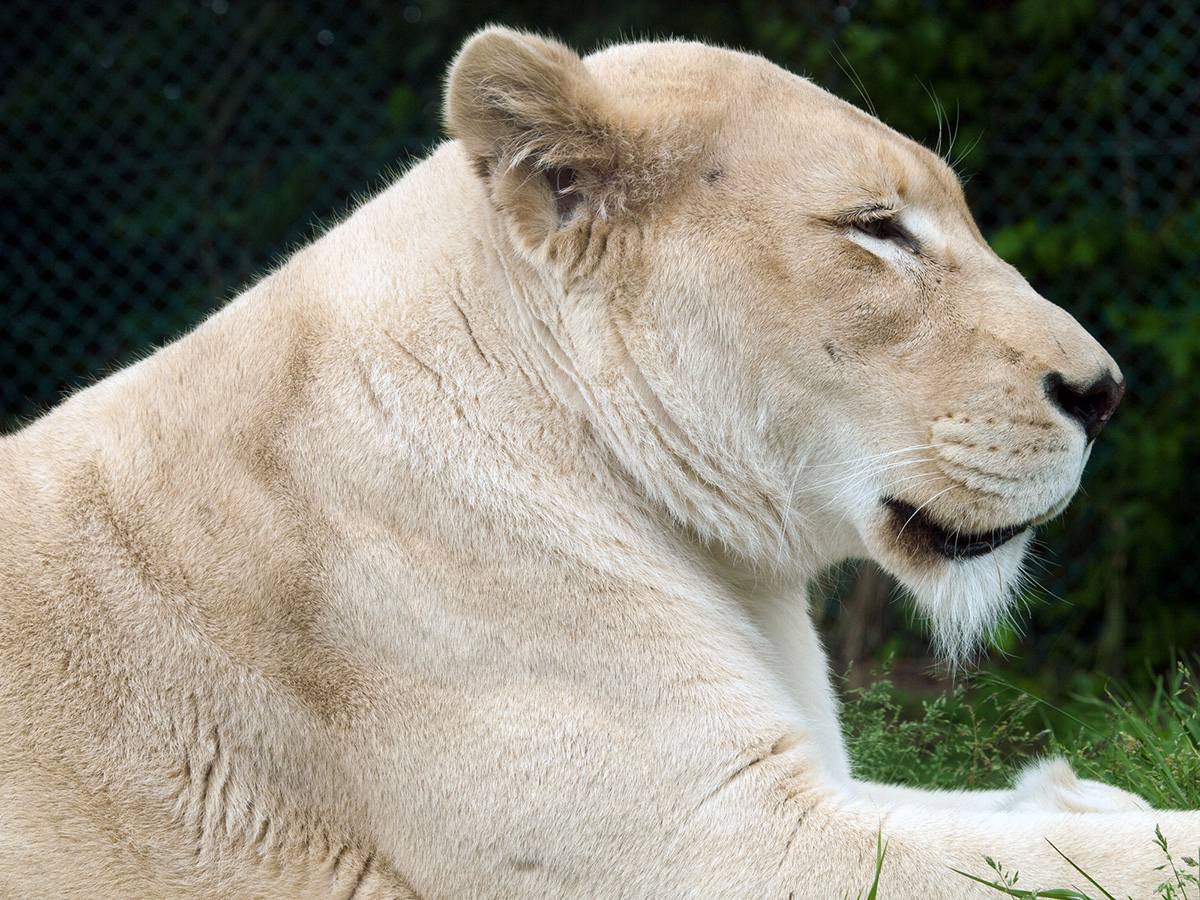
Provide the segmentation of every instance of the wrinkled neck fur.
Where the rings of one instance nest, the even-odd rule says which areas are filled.
[[[551,274],[533,263],[517,247],[502,217],[486,206],[481,212],[484,234],[486,284],[481,291],[516,364],[535,391],[540,391],[546,400],[563,411],[567,419],[596,421],[596,399],[590,385],[577,363],[578,355],[565,324],[563,310],[572,299]]]
[[[732,416],[722,422],[701,422],[691,411],[670,409],[645,362],[639,358],[626,309],[641,300],[627,281],[625,267],[636,268],[636,260],[596,257],[582,276],[578,267],[559,266],[518,246],[502,215],[485,206],[480,212],[487,265],[481,291],[532,388],[544,393],[576,426],[589,428],[613,465],[686,541],[706,545],[726,561],[735,559],[748,570],[764,573],[803,571],[810,574],[821,566],[807,539],[803,518],[792,504],[793,477],[754,441],[753,429]],[[647,232],[643,226],[603,223],[595,240],[616,253],[636,253]],[[584,240],[580,252],[597,254]]]

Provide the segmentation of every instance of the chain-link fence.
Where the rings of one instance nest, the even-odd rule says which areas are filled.
[[[1131,394],[1093,463],[1086,495],[1051,539],[1057,551],[1041,580],[1067,603],[1038,604],[1039,637],[1011,643],[1041,669],[1058,658],[1119,668],[1140,656],[1160,665],[1171,646],[1190,651],[1200,637],[1200,612],[1190,598],[1200,583],[1195,516],[1198,406],[1200,209],[1195,193],[1200,140],[1200,8],[1191,3],[1072,0],[1005,4],[895,0],[811,4],[763,3],[682,11],[647,2],[546,13],[530,3],[244,3],[233,0],[86,3],[13,0],[4,9],[0,119],[6,132],[0,212],[0,417],[11,427],[45,409],[66,393],[187,329],[242,285],[429,146],[437,134],[441,71],[465,33],[486,20],[552,29],[583,48],[614,38],[672,32],[753,48],[860,103],[850,72],[856,73],[883,119],[927,142],[954,140],[973,206],[996,248],[1103,339],[1124,366]],[[873,652],[887,632],[881,610],[868,618],[877,637],[855,633],[846,645],[856,653]]]

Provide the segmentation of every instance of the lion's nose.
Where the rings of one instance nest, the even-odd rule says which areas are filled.
[[[1080,422],[1089,441],[1094,440],[1107,423],[1120,403],[1125,391],[1125,382],[1117,382],[1108,371],[1087,386],[1074,385],[1068,382],[1060,372],[1053,372],[1042,379],[1048,399],[1068,416]]]

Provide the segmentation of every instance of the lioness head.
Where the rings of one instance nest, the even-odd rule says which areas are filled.
[[[1033,527],[1062,510],[1075,492],[1092,443],[1119,403],[1124,383],[1114,362],[1071,316],[1039,295],[988,247],[971,217],[957,176],[939,157],[814,85],[757,57],[690,43],[619,45],[583,60],[560,44],[498,28],[473,37],[457,58],[447,86],[447,127],[462,143],[487,193],[498,260],[556,380],[650,497],[697,534],[759,564],[811,570],[842,558],[868,555],[897,576],[929,614],[948,653],[968,647],[1004,609],[1017,581]]]

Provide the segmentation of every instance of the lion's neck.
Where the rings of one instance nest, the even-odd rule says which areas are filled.
[[[323,262],[311,267],[355,286],[335,304],[357,360],[361,391],[391,413],[388,428],[403,430],[419,421],[419,433],[404,436],[405,446],[429,445],[423,452],[436,460],[449,453],[459,458],[441,476],[464,481],[464,490],[477,490],[480,483],[502,484],[520,468],[542,473],[540,481],[519,486],[523,497],[552,507],[594,511],[597,523],[620,513],[641,518],[647,530],[672,531],[671,539],[698,546],[729,547],[755,577],[768,569],[810,572],[826,562],[809,550],[799,517],[790,523],[787,473],[766,473],[734,457],[716,459],[709,437],[692,435],[670,416],[630,352],[608,300],[589,287],[566,293],[513,246],[459,149],[449,144],[309,250]],[[479,497],[479,509],[497,498]]]

